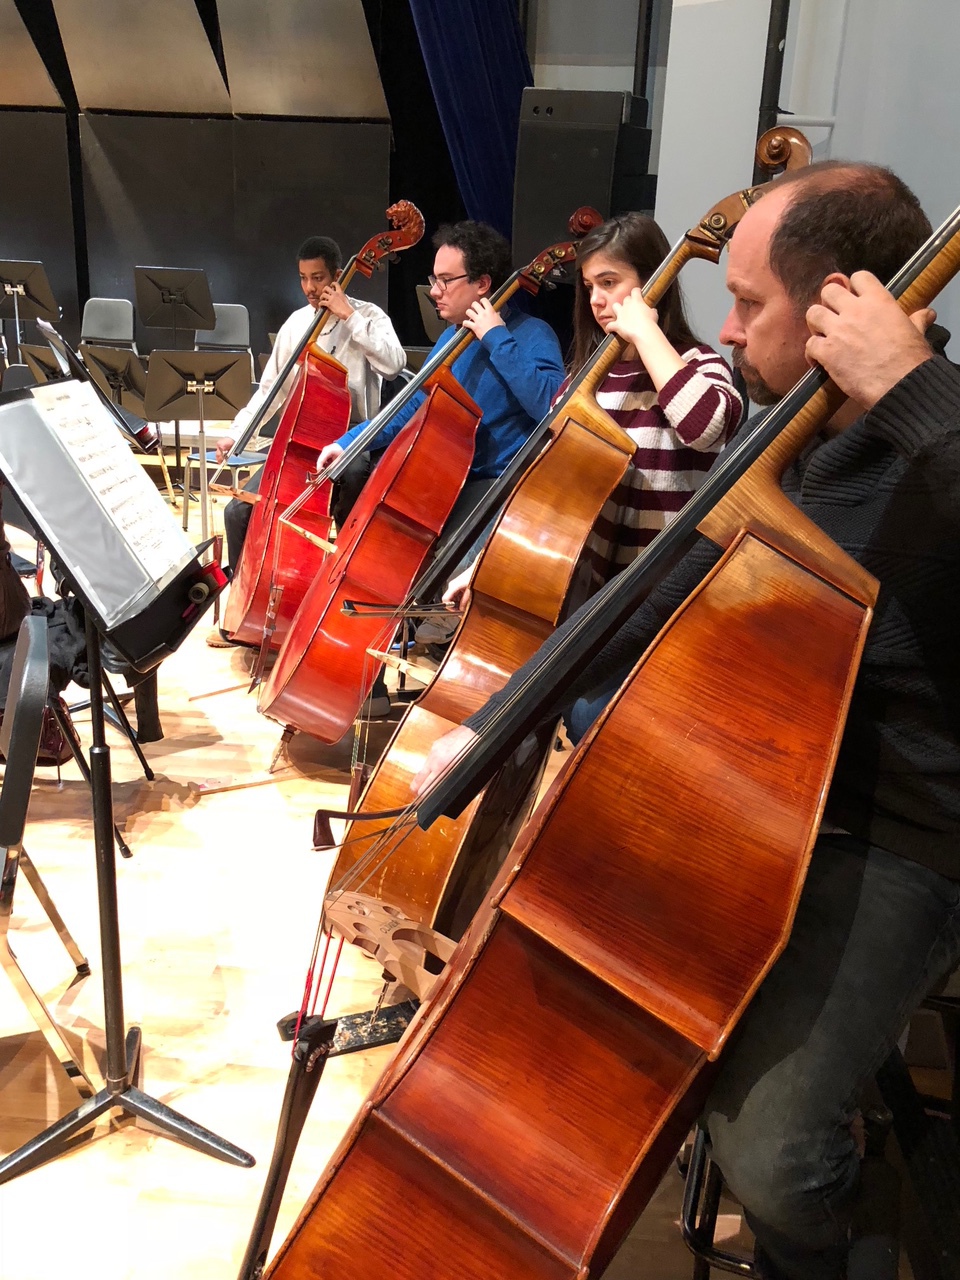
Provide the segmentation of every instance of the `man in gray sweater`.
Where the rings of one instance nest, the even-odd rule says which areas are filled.
[[[781,179],[745,216],[731,244],[726,280],[734,301],[722,333],[756,403],[777,402],[813,362],[821,364],[851,399],[783,476],[785,494],[881,583],[821,828],[789,942],[741,1021],[704,1111],[714,1154],[756,1234],[758,1267],[766,1280],[839,1280],[845,1274],[850,1220],[860,1168],[851,1123],[862,1087],[890,1051],[923,996],[960,963],[960,682],[956,601],[960,590],[960,372],[930,347],[924,335],[934,315],[926,310],[908,319],[881,285],[926,237],[930,228],[914,196],[893,174],[876,166],[826,163]],[[562,695],[562,701],[612,690],[722,554],[703,537]],[[427,787],[539,665],[542,649],[494,699],[436,746],[416,785]],[[565,627],[543,647],[553,649]]]

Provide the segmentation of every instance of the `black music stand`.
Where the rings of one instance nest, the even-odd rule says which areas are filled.
[[[173,333],[173,348],[177,350],[179,330],[213,330],[216,326],[216,318],[205,270],[199,269],[137,266],[134,270],[134,284],[137,310],[141,324],[146,327],[171,328]],[[179,420],[174,419],[176,465],[179,472],[182,465]]]
[[[144,403],[146,392],[146,373],[139,355],[128,348],[111,347],[81,343],[79,353],[92,380],[114,404],[141,418],[146,418]]]
[[[33,261],[0,261],[0,319],[14,318],[14,335],[15,349],[20,350],[20,321],[42,319],[54,323],[59,319],[60,309],[53,295],[42,263]]]
[[[132,615],[128,609],[112,628],[98,615],[86,586],[98,577],[91,564],[80,564],[76,552],[88,553],[88,540],[73,538],[70,548],[59,544],[64,511],[87,499],[86,486],[58,462],[54,481],[63,511],[42,510],[28,492],[38,484],[50,486],[49,476],[34,477],[30,463],[38,447],[36,441],[25,451],[22,438],[38,434],[21,430],[24,418],[31,416],[37,428],[42,422],[38,409],[23,402],[0,405],[3,414],[12,413],[12,426],[5,442],[12,461],[5,465],[5,478],[16,498],[30,511],[44,542],[56,548],[61,573],[83,608],[89,677],[93,743],[90,759],[103,977],[106,1074],[104,1089],[0,1161],[0,1184],[65,1152],[69,1139],[114,1109],[142,1119],[200,1151],[247,1168],[255,1164],[252,1156],[145,1093],[136,1083],[140,1070],[141,1036],[138,1026],[125,1031],[118,913],[110,752],[105,735],[101,647],[101,630],[140,670],[147,670],[170,651],[169,619],[175,619],[180,629],[177,644],[196,622],[221,586],[194,558],[181,567],[172,566]],[[96,532],[89,542],[96,544],[108,523],[95,506],[87,506]],[[47,454],[47,471],[58,453]],[[21,483],[20,472],[29,477],[27,488]]]
[[[145,421],[146,372],[139,354],[127,348],[119,348],[81,343],[79,353],[92,380],[114,405]],[[174,492],[164,453],[163,438],[157,426],[157,455],[171,505],[175,506]]]
[[[249,401],[252,385],[252,360],[249,352],[155,351],[150,354],[145,405],[146,416],[155,422],[163,418],[197,418],[199,425],[198,461],[200,469],[201,541],[208,539],[208,484],[205,437],[205,415],[231,418]],[[187,482],[184,500],[184,529],[187,525],[189,487]]]
[[[173,347],[177,348],[177,338],[180,330],[213,330],[216,326],[216,317],[205,271],[197,269],[137,266],[134,270],[134,281],[137,310],[142,326],[173,329]]]
[[[70,370],[64,367],[56,352],[47,345],[20,343],[20,353],[24,362],[39,384],[71,377]]]

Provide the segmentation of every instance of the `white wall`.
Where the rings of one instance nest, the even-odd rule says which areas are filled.
[[[960,202],[960,3],[956,0],[792,0],[780,106],[796,114],[814,146],[816,158],[862,159],[889,165],[913,187],[935,226]],[[659,164],[657,216],[671,242],[719,198],[750,182],[770,0],[674,0],[667,65]],[[705,339],[713,342],[728,308],[720,270],[694,262],[684,269],[683,281],[692,321]],[[960,283],[954,281],[936,304],[943,323],[958,335],[949,352],[960,361]],[[835,121],[831,126],[807,125],[809,119]]]
[[[588,8],[567,0],[530,0],[528,24],[530,43],[529,53],[537,87],[559,89],[633,91],[639,0],[605,0]]]
[[[868,160],[888,165],[913,188],[935,227],[960,204],[960,6],[956,0],[849,0],[845,38],[842,46],[835,124],[829,146],[832,157]],[[956,336],[947,352],[960,362],[960,283],[953,281],[936,303],[940,319]]]
[[[667,60],[658,168],[657,219],[672,244],[722,197],[751,184],[770,0],[674,0]],[[693,329],[706,341],[714,343],[729,305],[723,282],[723,262],[719,268],[703,262],[692,262],[683,269],[682,284]]]

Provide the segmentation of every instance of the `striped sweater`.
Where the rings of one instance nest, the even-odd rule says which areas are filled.
[[[594,575],[602,582],[631,563],[639,553],[682,508],[702,482],[715,457],[735,431],[742,414],[742,399],[732,385],[731,373],[724,359],[707,346],[699,345],[679,352],[686,364],[657,392],[641,360],[621,361],[612,368],[596,395],[597,402],[632,438],[638,446],[626,475],[604,506],[585,549]]]

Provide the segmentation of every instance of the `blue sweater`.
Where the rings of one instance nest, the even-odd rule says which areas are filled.
[[[482,410],[469,479],[497,478],[546,413],[565,375],[559,345],[553,330],[545,323],[512,308],[502,314],[506,325],[493,328],[480,341],[474,341],[452,365],[452,374]],[[381,430],[369,447],[378,450],[387,446],[426,399],[422,391],[413,396]],[[345,449],[366,426],[365,422],[354,426],[337,441]],[[457,330],[451,326],[440,336],[430,355],[449,342]]]

